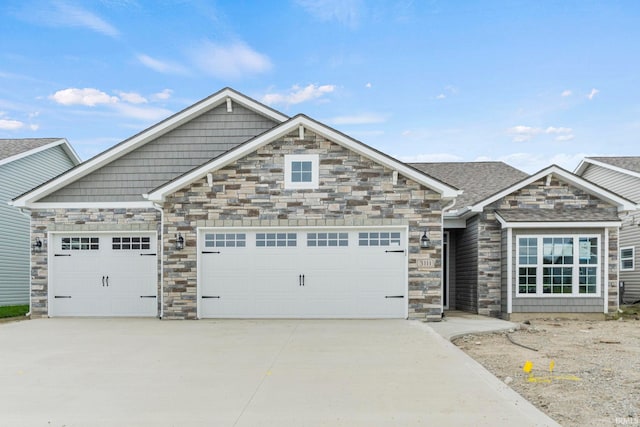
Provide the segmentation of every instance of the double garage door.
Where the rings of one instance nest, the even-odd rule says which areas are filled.
[[[49,316],[157,316],[157,262],[155,233],[119,234],[82,234],[54,234],[50,240],[52,245],[50,249]]]
[[[407,314],[407,267],[406,230],[397,228],[361,229],[258,229],[200,230],[198,247],[199,259],[198,297],[199,301],[199,317],[208,318],[230,317],[319,318],[404,318]]]

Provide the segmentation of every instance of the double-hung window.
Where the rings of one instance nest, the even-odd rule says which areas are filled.
[[[620,249],[620,271],[633,271],[635,268],[635,247],[624,247]]]
[[[587,236],[573,235],[571,236],[518,236],[517,241],[517,296],[597,296],[600,292],[600,267],[599,236]]]

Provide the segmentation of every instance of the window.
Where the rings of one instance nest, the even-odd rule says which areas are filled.
[[[313,189],[318,188],[319,182],[319,155],[315,154],[309,155],[285,155],[285,189]]]
[[[99,237],[63,237],[61,240],[61,250],[99,250]]]
[[[563,296],[599,295],[600,277],[599,240],[598,236],[520,236],[517,241],[517,294],[521,296],[525,295],[540,296],[550,296],[554,295]]]
[[[326,232],[321,233],[307,233],[307,246],[312,247],[338,247],[336,246],[344,247],[348,246],[348,233]]]
[[[246,247],[246,233],[206,233],[205,236],[205,247],[209,248],[218,247]]]
[[[400,246],[400,232],[359,232],[359,246]]]
[[[293,247],[297,246],[297,233],[286,233],[256,233],[256,247]]]
[[[635,269],[635,247],[626,247],[620,249],[620,271],[631,271]]]
[[[112,237],[112,250],[146,250],[150,249],[150,237]]]

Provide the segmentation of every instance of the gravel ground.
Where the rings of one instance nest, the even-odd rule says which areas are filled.
[[[601,426],[640,425],[640,321],[633,319],[626,320],[594,321],[540,320],[521,325],[522,329],[509,332],[480,335],[469,335],[456,339],[454,343],[503,381],[563,426]],[[523,369],[527,360],[533,364],[529,375]],[[514,342],[537,350],[528,349],[510,342],[509,337]],[[548,369],[553,360],[555,364],[552,374]]]

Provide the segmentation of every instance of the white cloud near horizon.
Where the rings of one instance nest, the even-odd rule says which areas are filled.
[[[0,119],[0,130],[18,130],[24,127],[25,124],[22,122],[17,120],[5,119]]]
[[[167,74],[186,74],[187,70],[182,66],[178,64],[172,62],[166,61],[162,61],[145,54],[138,54],[137,57],[138,61],[143,65],[157,72]]]
[[[365,3],[361,0],[297,0],[296,3],[303,8],[310,14],[322,21],[336,21],[345,26],[354,29],[359,26]]]
[[[148,100],[141,95],[135,92],[118,92],[118,95],[121,100],[132,104],[139,104],[148,103]]]
[[[202,71],[211,76],[223,79],[238,79],[248,75],[260,74],[271,70],[273,66],[269,57],[256,51],[244,42],[238,41],[225,45],[206,40],[195,47],[190,49],[188,53],[191,59]]]
[[[335,85],[320,85],[310,84],[304,87],[301,87],[297,85],[292,86],[289,90],[283,93],[267,93],[262,98],[262,102],[268,105],[274,105],[278,104],[291,105],[297,104],[324,97],[326,95],[335,91],[336,87]]]
[[[64,1],[53,1],[50,8],[38,8],[38,10],[26,10],[23,12],[24,18],[30,21],[34,21],[40,24],[56,27],[62,27],[83,28],[114,38],[119,37],[120,33],[118,29],[96,14],[88,10]]]
[[[337,125],[356,125],[367,124],[382,123],[387,121],[388,117],[389,116],[381,114],[375,113],[362,113],[364,114],[345,116],[338,116],[328,119],[326,123]]]
[[[158,92],[152,95],[152,98],[156,100],[165,100],[170,99],[173,93],[173,90],[169,89],[165,89],[160,92]]]
[[[67,89],[59,90],[49,97],[51,99],[57,103],[63,105],[81,105],[93,107],[102,104],[111,104],[119,102],[117,96],[111,96],[95,88],[69,88]]]
[[[507,133],[512,136],[513,142],[524,142],[529,141],[538,135],[544,134],[551,135],[555,135],[554,138],[557,141],[567,141],[574,138],[573,129],[564,127],[556,127],[550,126],[545,129],[537,127],[524,126],[524,124],[508,128]]]

